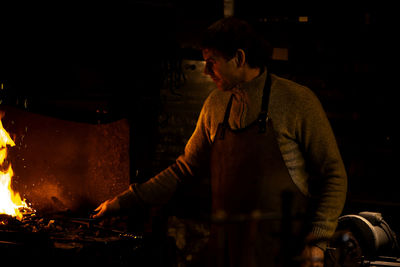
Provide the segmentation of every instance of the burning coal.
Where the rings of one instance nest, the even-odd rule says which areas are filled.
[[[6,214],[15,217],[19,220],[22,220],[23,216],[21,210],[25,208],[26,209],[30,209],[24,200],[22,200],[18,192],[14,192],[11,185],[13,175],[13,171],[10,163],[6,166],[2,166],[8,163],[6,161],[7,153],[7,146],[15,146],[15,144],[8,133],[3,127],[0,116],[0,167],[1,165],[0,174],[0,214]]]

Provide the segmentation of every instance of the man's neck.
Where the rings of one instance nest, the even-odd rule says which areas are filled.
[[[244,74],[244,78],[243,80],[244,82],[248,82],[258,77],[261,73],[261,72],[260,68],[252,68],[248,67],[245,71]]]

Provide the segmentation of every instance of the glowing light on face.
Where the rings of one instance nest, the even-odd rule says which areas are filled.
[[[210,76],[211,78],[220,90],[225,91],[231,90],[233,86],[237,83],[235,75],[236,71],[233,58],[228,60],[218,53],[210,49],[203,49],[203,57],[206,63],[205,66],[204,73]]]

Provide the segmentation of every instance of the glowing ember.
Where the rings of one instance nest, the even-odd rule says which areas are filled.
[[[2,168],[0,170],[0,214],[7,214],[17,218],[17,219],[22,220],[23,215],[20,210],[24,208],[30,209],[25,202],[25,200],[22,200],[19,193],[13,191],[11,187],[13,172],[10,164],[6,168],[5,172],[3,169],[5,169],[3,166],[5,160],[7,156],[7,145],[11,146],[15,146],[15,144],[5,129],[4,129],[0,117],[0,165]]]

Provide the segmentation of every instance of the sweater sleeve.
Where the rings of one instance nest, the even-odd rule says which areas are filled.
[[[336,230],[338,218],[340,216],[344,206],[347,190],[347,177],[345,169],[337,144],[332,128],[320,102],[312,92],[309,92],[309,97],[304,100],[303,111],[297,120],[297,129],[299,136],[299,141],[305,157],[307,169],[310,174],[309,183],[309,189],[313,206],[313,212],[311,220],[311,231],[310,235],[317,240],[322,240],[319,245],[322,249],[326,249],[326,240],[330,239]]]
[[[121,208],[125,209],[140,202],[144,205],[162,205],[167,203],[176,191],[178,184],[186,179],[196,176],[208,161],[207,161],[209,154],[211,142],[210,134],[209,111],[208,112],[209,102],[207,98],[200,113],[195,130],[185,147],[183,154],[179,156],[173,164],[144,183],[138,184],[132,184],[129,189],[125,191],[124,198],[120,198],[120,202]]]

